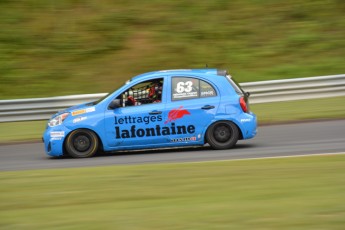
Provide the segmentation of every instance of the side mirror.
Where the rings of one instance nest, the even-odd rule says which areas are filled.
[[[249,98],[250,94],[250,92],[245,92],[245,97]]]
[[[108,109],[113,109],[111,110],[121,107],[121,100],[119,99],[115,99],[112,101],[111,102],[108,107]]]

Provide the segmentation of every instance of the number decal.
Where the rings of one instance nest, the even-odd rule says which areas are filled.
[[[172,79],[172,87],[173,85],[172,92],[172,100],[177,100],[190,99],[199,97],[199,80],[193,78],[185,77],[176,77]]]
[[[187,93],[192,91],[192,85],[193,85],[192,81],[187,81],[185,84],[187,87],[184,88],[184,91],[187,92]]]
[[[178,82],[177,84],[177,88],[176,89],[177,93],[183,93],[185,89],[184,88],[184,82]]]
[[[187,93],[192,91],[193,87],[192,89],[193,82],[192,81],[189,81],[185,82],[179,82],[178,81],[177,86],[176,90],[178,94],[179,93],[187,92]]]

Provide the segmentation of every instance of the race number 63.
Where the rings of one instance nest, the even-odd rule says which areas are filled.
[[[192,87],[193,83],[192,81],[188,81],[186,82],[179,82],[178,81],[177,86],[176,90],[178,94],[179,93],[187,92],[187,93],[192,91]]]

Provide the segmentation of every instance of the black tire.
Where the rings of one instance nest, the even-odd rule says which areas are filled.
[[[220,122],[213,123],[208,129],[206,135],[206,140],[210,145],[213,149],[221,150],[222,149],[228,149],[234,147],[237,142],[239,138],[239,130],[237,126],[233,123],[228,121],[218,121]]]
[[[84,158],[91,157],[95,155],[98,149],[99,145],[99,143],[97,135],[93,132],[89,130],[83,129],[79,129],[71,132],[67,139],[65,143],[65,148],[68,154],[74,158]]]

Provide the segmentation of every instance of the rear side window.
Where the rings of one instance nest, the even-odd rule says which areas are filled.
[[[206,82],[202,80],[194,78],[186,77],[173,77],[172,80],[172,93],[171,97],[173,101],[191,99],[205,97],[212,97],[217,95],[216,91],[213,86]]]
[[[204,81],[200,80],[200,96],[203,97],[209,97],[216,96],[216,92],[214,88],[208,83]]]

